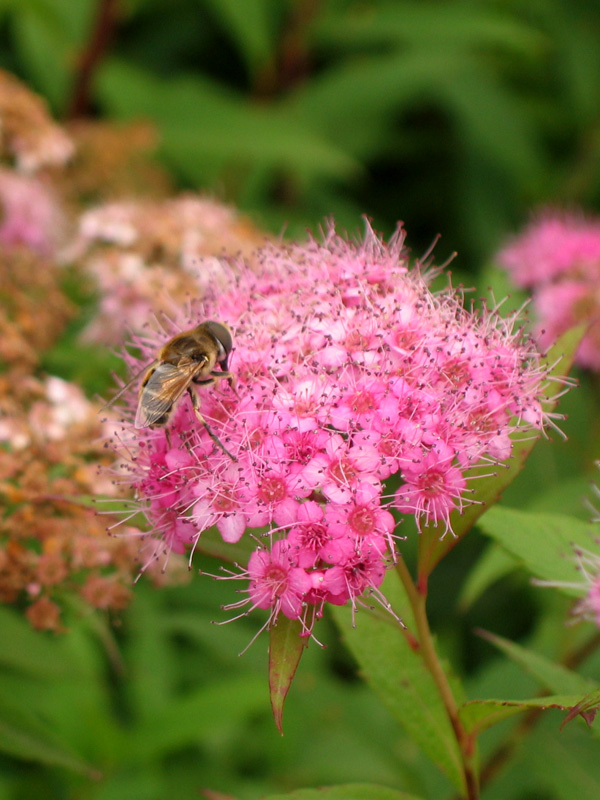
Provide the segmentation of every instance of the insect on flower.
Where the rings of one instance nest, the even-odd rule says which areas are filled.
[[[141,385],[135,423],[136,428],[166,426],[175,405],[185,392],[189,394],[195,414],[217,446],[235,462],[236,458],[229,453],[200,413],[197,395],[191,384],[206,386],[225,378],[233,389],[233,376],[228,370],[228,361],[233,345],[231,333],[225,325],[214,321],[207,321],[170,339],[158,352],[156,359],[147,371]]]

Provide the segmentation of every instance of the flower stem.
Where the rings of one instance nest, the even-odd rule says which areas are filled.
[[[413,611],[418,636],[420,653],[426,666],[433,678],[455,734],[461,755],[466,791],[466,800],[479,800],[479,784],[474,762],[475,740],[465,731],[459,716],[459,708],[448,679],[436,651],[426,612],[426,585],[418,589],[415,585],[404,561],[400,557],[396,564],[396,570],[404,587]]]

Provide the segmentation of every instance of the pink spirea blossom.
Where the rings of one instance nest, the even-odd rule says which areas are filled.
[[[377,596],[387,568],[396,558],[397,527],[403,513],[415,516],[418,526],[439,525],[440,535],[451,532],[451,513],[470,503],[466,471],[510,458],[513,431],[543,427],[546,417],[540,400],[547,375],[532,344],[491,309],[476,314],[461,307],[461,295],[448,288],[434,295],[428,287],[433,270],[409,266],[402,229],[386,245],[369,227],[362,243],[350,243],[329,229],[321,242],[311,239],[306,244],[265,247],[258,256],[261,269],[222,265],[227,282],[182,313],[169,330],[135,338],[142,360],[150,362],[168,337],[210,318],[229,325],[235,342],[229,368],[235,377],[235,389],[224,381],[197,389],[201,413],[230,455],[217,446],[194,415],[188,396],[177,405],[167,429],[134,429],[136,397],[132,391],[115,439],[122,455],[124,478],[132,485],[159,542],[157,551],[193,549],[206,529],[215,525],[225,542],[234,543],[249,534],[265,538],[244,573],[249,583],[248,605],[303,620],[307,633],[326,603],[356,603],[364,592]],[[140,371],[140,363],[128,357],[132,372]]]
[[[498,261],[510,274],[516,286],[531,288],[537,320],[534,334],[540,347],[546,348],[561,334],[578,323],[587,322],[591,324],[578,350],[576,359],[581,366],[595,370],[600,369],[600,220],[558,212],[547,212],[533,221],[498,254]]]

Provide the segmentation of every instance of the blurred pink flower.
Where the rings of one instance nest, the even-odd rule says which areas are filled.
[[[11,246],[19,245],[24,246],[44,256],[52,255],[60,237],[63,221],[59,206],[49,189],[37,178],[19,174],[8,169],[0,168],[0,244]]]
[[[590,322],[590,327],[578,350],[577,361],[581,366],[595,370],[600,369],[600,220],[558,212],[548,212],[532,221],[523,233],[513,239],[498,255],[499,264],[507,269],[516,285],[531,288],[537,320],[535,330],[537,340],[542,348],[547,348],[559,336],[571,327],[582,322]]]

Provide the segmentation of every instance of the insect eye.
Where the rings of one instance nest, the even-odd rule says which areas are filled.
[[[205,326],[209,331],[221,345],[226,354],[229,355],[233,347],[233,343],[231,333],[227,327],[220,323],[213,321],[208,321]]]

